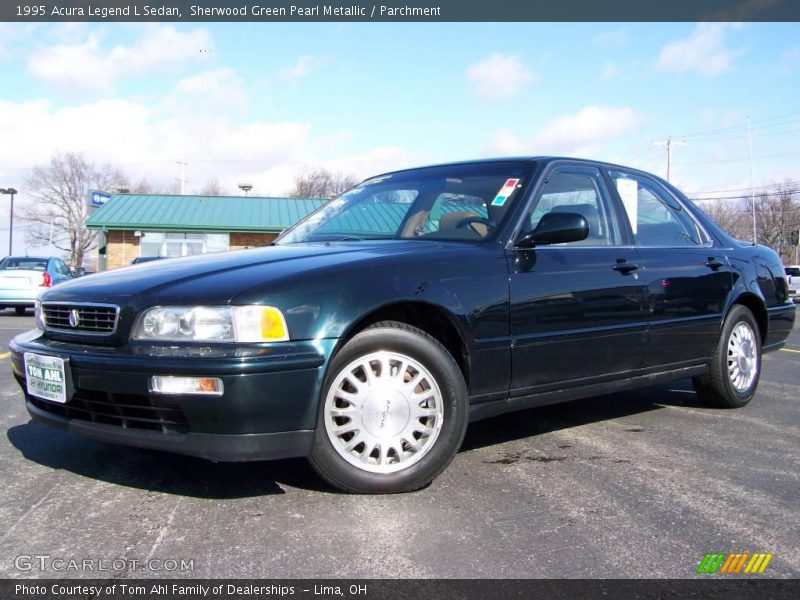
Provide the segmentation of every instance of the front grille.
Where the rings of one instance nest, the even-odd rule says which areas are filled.
[[[119,309],[116,305],[43,303],[42,308],[43,321],[46,328],[66,332],[94,335],[108,335],[113,333],[116,327]]]
[[[28,396],[33,405],[44,411],[67,418],[121,427],[127,429],[159,431],[165,433],[185,433],[188,428],[188,423],[180,406],[166,398],[153,401],[147,396],[111,393],[78,389],[66,404],[55,403]]]

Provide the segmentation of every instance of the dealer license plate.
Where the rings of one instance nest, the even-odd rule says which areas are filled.
[[[24,356],[27,390],[30,395],[43,399],[59,403],[66,403],[68,399],[65,363],[64,359],[25,352]]]

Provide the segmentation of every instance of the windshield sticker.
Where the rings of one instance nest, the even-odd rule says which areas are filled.
[[[519,187],[519,179],[508,179],[503,186],[498,192],[491,204],[493,206],[503,206],[514,191]]]
[[[637,234],[638,214],[638,182],[633,179],[618,178],[615,181],[618,193],[622,201],[627,214],[634,234]]]

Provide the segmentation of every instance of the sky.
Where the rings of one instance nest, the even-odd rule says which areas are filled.
[[[196,191],[215,178],[227,194],[239,193],[238,182],[252,183],[254,195],[285,195],[301,168],[322,166],[361,178],[402,167],[485,157],[540,154],[588,157],[640,168],[666,176],[666,149],[652,142],[672,137],[675,144],[671,180],[695,198],[748,195],[752,172],[755,187],[787,180],[800,182],[800,24],[438,23],[280,23],[22,24],[0,23],[0,186],[20,190],[14,205],[27,203],[25,185],[32,166],[46,164],[55,152],[77,152],[94,163],[115,165],[133,181],[143,178],[170,186],[181,173],[177,161],[186,161],[186,192]],[[0,196],[0,249],[8,246],[8,196]],[[14,251],[43,252],[27,244],[25,224],[14,221]],[[752,164],[747,132],[748,116],[751,122]]]

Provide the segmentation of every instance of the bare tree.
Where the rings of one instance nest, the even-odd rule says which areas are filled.
[[[331,198],[356,185],[359,181],[356,177],[350,174],[344,174],[338,171],[334,172],[322,167],[303,167],[295,178],[294,187],[289,193],[290,197],[313,198]]]
[[[223,190],[221,185],[219,181],[216,177],[214,177],[207,180],[204,185],[195,193],[199,195],[212,196],[218,196],[223,195]]]
[[[173,181],[169,184],[165,184],[149,180],[146,178],[142,178],[128,187],[129,193],[142,194],[171,194],[175,195],[179,194],[180,189],[180,185],[178,181]]]
[[[742,239],[746,238],[747,228],[746,217],[741,210],[741,203],[736,200],[713,200],[698,202],[698,206],[722,228],[735,238]]]
[[[84,254],[95,245],[96,232],[88,230],[85,225],[88,214],[88,196],[91,190],[111,190],[126,180],[120,171],[108,165],[98,167],[86,161],[82,154],[60,153],[52,157],[49,164],[36,166],[27,181],[28,195],[34,203],[20,210],[20,219],[32,224],[28,231],[29,243],[37,247],[51,243],[56,247],[69,253],[69,264],[74,267],[82,266]]]
[[[759,243],[770,247],[778,253],[785,262],[793,262],[797,249],[790,241],[792,232],[800,230],[800,192],[795,185],[785,182],[772,185],[755,197],[756,228]],[[705,212],[729,233],[738,239],[753,240],[753,203],[751,197],[741,197],[734,199],[704,201],[700,205]]]

